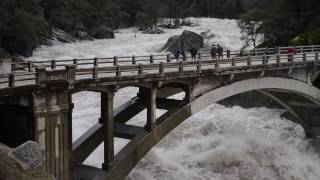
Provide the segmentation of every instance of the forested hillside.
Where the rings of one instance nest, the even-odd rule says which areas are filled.
[[[50,37],[54,29],[60,29],[79,39],[106,38],[112,37],[110,30],[121,27],[138,26],[148,27],[157,23],[160,18],[181,18],[193,16],[198,17],[206,17],[229,18],[241,19],[240,24],[246,37],[250,42],[250,33],[263,33],[265,38],[264,45],[285,45],[290,43],[299,44],[320,43],[320,0],[314,0],[267,0],[159,0],[48,0],[0,0],[0,54],[4,55],[7,51],[11,54],[18,54],[26,56],[31,56],[34,48],[43,43]],[[251,28],[255,28],[253,32]]]

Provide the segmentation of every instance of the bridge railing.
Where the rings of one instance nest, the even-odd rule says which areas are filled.
[[[210,54],[199,54],[197,61],[191,61],[190,56],[185,56],[180,59],[183,61],[177,61],[169,54],[164,54],[144,56],[134,56],[105,58],[83,59],[79,59],[55,61],[46,61],[34,63],[26,62],[27,69],[24,69],[20,63],[21,70],[16,69],[16,70],[9,74],[0,76],[0,88],[13,87],[21,86],[39,83],[46,81],[63,79],[73,83],[75,80],[92,78],[95,79],[101,77],[112,77],[129,76],[147,74],[156,74],[170,72],[181,72],[190,70],[201,71],[201,69],[215,69],[228,68],[238,66],[245,66],[249,67],[255,65],[287,63],[289,59],[295,62],[319,61],[319,52],[305,52],[303,53],[289,54],[272,54],[239,56],[231,56],[230,58],[212,59]],[[320,46],[312,46],[312,48],[308,47],[302,47],[301,51],[320,50]]]

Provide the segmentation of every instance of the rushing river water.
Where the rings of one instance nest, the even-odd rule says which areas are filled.
[[[128,176],[127,180],[320,180],[320,158],[304,135],[303,129],[298,125],[280,117],[284,110],[261,108],[245,109],[237,106],[230,108],[215,104],[196,114],[184,122],[160,142],[157,146],[153,148]],[[120,29],[116,35],[116,39],[88,41],[66,44],[57,44],[51,47],[43,46],[37,49],[32,59],[40,60],[47,59],[56,59],[94,57],[102,57],[118,55],[140,55],[158,52],[170,36],[179,34],[185,29],[191,30],[199,33],[209,30],[215,33],[215,37],[209,41],[213,43],[219,43],[231,49],[237,49],[241,47],[240,32],[234,20],[207,19],[191,19],[199,25],[176,30],[165,30],[167,34],[159,35],[146,35],[138,34],[135,39],[133,29]],[[72,96],[75,107],[73,115],[73,140],[77,138],[97,121],[100,116],[100,94],[91,92],[81,92]],[[116,93],[115,106],[119,106],[127,100],[135,96],[137,88],[125,88]],[[84,163],[100,167],[103,159],[103,143],[96,150]],[[127,123],[139,126],[143,126],[145,122],[145,111],[136,116]],[[116,153],[129,141],[121,139],[116,139],[115,143]],[[157,116],[161,115],[164,111],[158,111]]]

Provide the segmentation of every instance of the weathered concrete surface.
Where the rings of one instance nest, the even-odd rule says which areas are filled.
[[[23,169],[27,170],[39,168],[42,166],[43,160],[43,155],[38,144],[36,142],[30,141],[28,141],[14,149],[12,149],[9,153],[9,157],[13,159],[19,163]]]

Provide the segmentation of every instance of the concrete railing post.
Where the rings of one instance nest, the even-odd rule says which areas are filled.
[[[184,68],[183,66],[183,62],[181,60],[179,63],[179,71],[182,72]]]
[[[319,53],[317,52],[315,52],[315,61],[319,61]]]
[[[73,60],[73,64],[77,66],[78,65],[78,61],[75,57]]]
[[[66,78],[67,76],[67,80],[70,84],[74,84],[76,80],[76,65],[70,64],[71,65],[67,65],[65,66],[67,75]]]
[[[277,54],[276,59],[277,64],[280,64],[280,60],[281,60],[280,54]]]
[[[197,72],[201,72],[201,61],[199,59],[197,62]]]
[[[267,57],[268,56],[264,55],[262,57],[262,64],[267,64]]]
[[[314,45],[312,45],[311,48],[311,52],[314,52]]]
[[[114,56],[113,62],[114,66],[117,66],[118,64],[118,57],[116,56]]]
[[[51,60],[51,69],[56,69],[56,61],[55,60]]]
[[[251,60],[251,56],[247,56],[247,66],[251,66],[252,64]]]
[[[235,66],[236,64],[236,60],[234,56],[231,60],[231,66]]]
[[[9,87],[14,87],[15,85],[15,76],[12,72],[10,75],[9,73]]]
[[[169,52],[166,57],[167,62],[171,62],[171,58]]]
[[[135,65],[136,63],[136,59],[134,54],[132,57],[132,64]]]
[[[32,61],[28,61],[28,71],[31,72],[33,71],[33,65]]]
[[[39,67],[36,67],[36,82],[37,84],[41,84],[42,82],[46,81],[46,68],[43,66]]]
[[[99,64],[98,59],[96,56],[94,59],[94,65],[93,63],[94,67],[98,67],[99,66],[98,62]]]
[[[0,59],[0,75],[6,75],[11,73],[12,71],[12,59]]]
[[[143,64],[139,64],[139,67],[138,74],[141,75],[143,74]]]
[[[154,62],[154,55],[151,54],[150,57],[150,63],[153,64]]]
[[[306,62],[307,60],[307,58],[306,53],[303,53],[303,62]]]
[[[116,68],[116,76],[119,77],[121,76],[121,69],[119,65],[117,65]]]
[[[160,74],[163,74],[164,72],[164,63],[162,62],[160,62],[159,71]]]
[[[98,77],[98,68],[99,67],[95,66],[94,65],[92,73],[92,77],[93,79],[97,79]]]
[[[219,69],[220,66],[219,59],[216,59],[216,61],[215,68],[218,69]]]
[[[227,53],[227,58],[230,58],[231,56],[231,52],[228,48]]]

